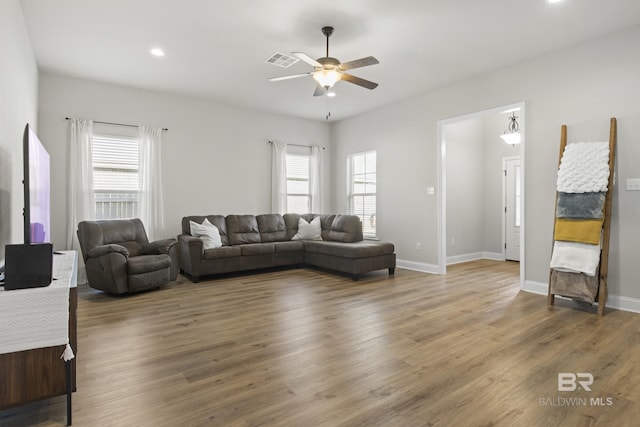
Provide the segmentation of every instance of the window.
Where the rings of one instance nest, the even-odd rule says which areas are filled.
[[[271,191],[271,212],[283,214],[288,212],[295,213],[323,212],[323,172],[322,147],[315,145],[311,146],[288,144],[278,141],[271,141],[272,146]]]
[[[94,134],[92,140],[92,152],[94,188],[96,205],[96,220],[106,219],[133,218],[138,216],[139,188],[139,144],[137,138],[116,136],[98,135]]]
[[[287,212],[296,213],[306,213],[311,212],[310,172],[310,155],[286,153],[286,169],[287,181],[286,185],[287,201]]]
[[[368,152],[351,154],[348,159],[348,184],[349,214],[360,216],[363,226],[363,233],[365,238],[376,238],[376,151],[370,151]]]

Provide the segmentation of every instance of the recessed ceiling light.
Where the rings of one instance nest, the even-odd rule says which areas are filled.
[[[160,48],[152,48],[150,51],[151,54],[158,57],[161,57],[165,55],[164,51]]]
[[[563,1],[564,0],[547,0],[547,2],[551,4],[555,3],[559,3]]]

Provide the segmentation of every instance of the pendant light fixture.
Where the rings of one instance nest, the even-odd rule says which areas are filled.
[[[512,116],[508,118],[508,124],[507,128],[504,133],[500,136],[503,140],[505,142],[513,145],[521,143],[521,138],[519,126],[518,121],[517,123],[518,116],[515,116],[515,110]]]

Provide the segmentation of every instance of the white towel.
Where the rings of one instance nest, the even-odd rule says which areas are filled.
[[[600,258],[600,245],[594,245],[581,243],[562,241],[555,241],[554,244],[550,267],[558,271],[579,273],[583,273],[589,276],[595,276]]]
[[[557,188],[557,192],[573,193],[596,192],[607,192],[609,173],[609,146],[608,142],[579,142],[566,145],[562,157],[560,166],[558,171]]]

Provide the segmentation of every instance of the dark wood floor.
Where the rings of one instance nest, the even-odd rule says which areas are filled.
[[[184,279],[157,291],[114,298],[90,289],[79,290],[78,392],[74,393],[74,426],[580,426],[636,426],[640,417],[640,314],[610,310],[600,319],[593,309],[559,298],[553,308],[546,307],[546,297],[518,291],[518,264],[482,260],[449,267],[446,277],[400,269],[389,279],[385,271],[371,273],[355,283],[347,277],[309,269],[291,269],[225,277],[195,284]],[[65,398],[61,397],[0,412],[1,426],[57,426],[65,424]],[[558,391],[558,373],[591,373],[595,378],[590,390]]]

